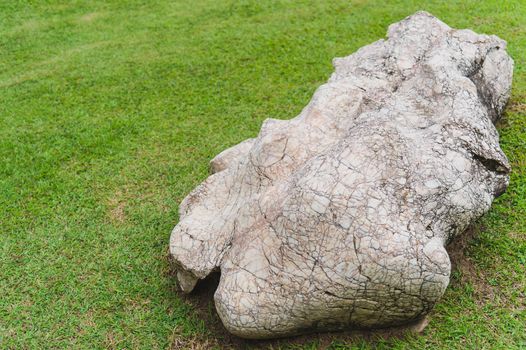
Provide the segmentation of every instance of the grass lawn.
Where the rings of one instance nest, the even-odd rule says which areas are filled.
[[[313,336],[267,343],[236,343],[235,347],[286,349],[366,349],[371,347],[405,349],[526,349],[526,4],[523,0],[507,1],[225,1],[219,0],[143,1],[0,1],[0,349],[201,349],[225,347],[232,342],[203,313],[214,319],[212,305],[201,307],[175,293],[167,259],[169,233],[177,221],[177,205],[190,190],[207,177],[208,161],[223,149],[256,135],[264,118],[291,118],[298,114],[316,88],[330,77],[332,57],[348,55],[362,46],[385,36],[387,25],[423,8],[453,26],[497,35],[508,41],[508,50],[515,61],[513,95],[499,128],[502,146],[513,166],[510,188],[476,227],[474,237],[456,243],[466,246],[446,294],[432,314],[424,335],[384,340],[351,339],[348,335]]]

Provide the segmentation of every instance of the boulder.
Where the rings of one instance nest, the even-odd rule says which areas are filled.
[[[453,29],[426,12],[419,12],[389,27],[387,36],[346,57],[333,59],[334,71],[327,83],[319,87],[309,103],[298,116],[290,120],[265,120],[258,136],[222,152],[212,161],[211,168],[214,173],[188,195],[180,205],[180,220],[170,236],[170,251],[176,266],[179,285],[184,292],[191,292],[197,282],[220,270],[220,280],[214,298],[217,311],[225,327],[233,334],[247,338],[273,338],[309,332],[339,330],[350,328],[376,328],[402,325],[421,319],[431,310],[443,294],[449,282],[451,266],[445,245],[488,210],[493,200],[505,190],[509,181],[510,164],[499,146],[499,138],[494,124],[501,114],[510,95],[513,62],[506,52],[506,43],[495,36]]]

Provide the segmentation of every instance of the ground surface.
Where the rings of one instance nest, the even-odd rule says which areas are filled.
[[[461,1],[457,2],[379,1],[184,1],[76,1],[66,2],[44,1],[31,5],[13,1],[0,2],[0,348],[5,349],[206,349],[210,348],[341,349],[395,348],[400,349],[526,349],[526,25],[526,6],[520,1]],[[387,25],[419,9],[426,9],[452,26],[495,34],[508,41],[508,51],[515,60],[513,96],[499,128],[502,146],[514,167],[510,187],[468,237],[457,242],[451,253],[457,265],[450,288],[433,313],[424,335],[379,340],[375,334],[353,338],[353,334],[319,335],[265,343],[239,341],[223,333],[205,293],[189,299],[175,294],[167,258],[168,237],[177,219],[177,205],[190,190],[207,176],[208,160],[223,149],[256,134],[265,117],[290,118],[298,114],[316,88],[331,74],[331,57],[342,56],[384,36]]]

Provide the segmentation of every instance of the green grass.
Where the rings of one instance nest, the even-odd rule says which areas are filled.
[[[223,149],[256,134],[265,117],[290,118],[298,114],[316,88],[330,76],[332,57],[345,55],[385,35],[387,26],[419,9],[428,10],[452,26],[498,35],[508,41],[508,49],[515,61],[513,95],[500,129],[501,143],[514,168],[508,192],[497,200],[492,210],[479,224],[480,235],[467,243],[465,264],[454,272],[452,284],[432,314],[430,323],[423,336],[384,340],[352,340],[334,335],[330,349],[394,348],[399,349],[526,349],[526,6],[523,1],[305,1],[66,1],[4,1],[0,2],[0,349],[159,349],[188,346],[217,347],[216,333],[203,321],[191,303],[175,295],[166,257],[169,234],[177,219],[177,205],[187,193],[207,176],[208,160]],[[269,344],[273,348],[315,349],[322,346],[322,337],[310,336],[300,343],[284,341]]]

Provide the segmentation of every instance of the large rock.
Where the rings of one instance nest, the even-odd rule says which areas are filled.
[[[216,308],[226,328],[234,334],[248,338],[269,338],[322,330],[337,330],[349,327],[383,327],[407,323],[425,316],[444,293],[450,277],[450,261],[444,246],[490,208],[491,202],[508,186],[510,166],[498,143],[498,135],[493,123],[498,119],[510,94],[513,61],[505,51],[506,43],[495,36],[479,35],[469,30],[454,30],[428,13],[419,12],[389,27],[387,39],[375,42],[346,57],[334,59],[335,71],[327,83],[321,86],[299,116],[290,120],[266,119],[257,138],[248,140],[223,152],[213,160],[211,166],[216,172],[190,193],[180,206],[180,221],[171,234],[170,249],[177,266],[179,284],[183,291],[190,292],[198,281],[216,270],[222,273],[215,297]]]

